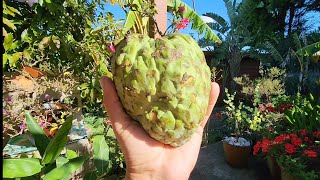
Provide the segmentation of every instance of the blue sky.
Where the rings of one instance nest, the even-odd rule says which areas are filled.
[[[210,12],[215,13],[221,16],[225,19],[228,20],[227,10],[224,4],[223,0],[193,0],[195,1],[196,11],[199,15],[206,14],[204,13]],[[117,5],[113,6],[109,5],[106,5],[105,10],[110,12],[113,13],[116,19],[123,19],[125,18],[125,14],[121,8]],[[314,30],[320,27],[320,12],[316,13],[311,13],[307,16],[310,17],[309,24],[312,24]],[[194,34],[197,39],[197,34],[195,31],[191,29],[189,24],[188,28],[184,29],[185,30],[180,30],[181,33],[190,34],[190,33],[194,33]],[[190,6],[191,7],[193,7],[192,2],[192,0],[181,0]],[[241,0],[236,1],[241,2]]]
[[[228,19],[227,11],[225,6],[223,0],[195,0],[196,12],[200,15],[201,15],[205,13],[210,12],[218,14],[224,18],[224,19]],[[117,5],[113,6],[108,5],[105,7],[105,11],[108,11],[114,14],[116,20],[117,19],[123,19],[125,18],[125,14],[122,9],[118,6]],[[189,34],[191,33],[194,33],[195,37],[197,37],[197,32],[191,29],[189,24],[188,28],[179,31],[182,33]],[[187,4],[191,7],[192,7],[193,9],[192,0],[183,0],[183,2]]]

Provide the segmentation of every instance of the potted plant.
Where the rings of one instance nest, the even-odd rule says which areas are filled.
[[[274,110],[284,113],[283,120],[272,126],[262,139],[255,144],[253,154],[256,155],[260,154],[268,158],[270,163],[273,158],[273,164],[278,167],[277,172],[282,172],[277,175],[283,179],[292,179],[296,178],[311,179],[316,179],[320,175],[314,172],[320,172],[320,162],[318,159],[320,151],[319,141],[320,135],[320,107],[312,95],[310,93],[309,98],[305,98],[298,94],[286,102],[290,103],[279,103]]]
[[[288,179],[288,180],[301,178],[304,179],[316,179],[320,176],[319,172],[320,164],[319,158],[320,152],[319,140],[320,136],[320,129],[310,132],[304,129],[302,129],[295,132],[282,132],[272,138],[268,138],[264,137],[262,140],[257,142],[254,147],[253,155],[258,155],[258,154],[276,158],[277,163],[281,169],[281,180]]]
[[[246,167],[248,162],[248,156],[250,155],[251,147],[251,141],[246,138],[246,133],[248,129],[248,123],[247,121],[248,115],[244,108],[244,106],[242,102],[236,107],[234,103],[235,94],[229,94],[228,89],[225,89],[227,99],[223,101],[227,104],[226,108],[227,122],[230,126],[229,130],[231,130],[231,134],[223,139],[223,143],[224,153],[227,163],[233,167]]]

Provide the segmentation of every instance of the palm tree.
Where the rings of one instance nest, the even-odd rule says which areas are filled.
[[[238,6],[235,0],[232,2],[229,0],[224,0],[230,22],[228,23],[224,18],[217,14],[213,13],[207,13],[203,15],[211,18],[216,22],[212,23],[207,23],[211,29],[217,32],[217,35],[223,40],[222,44],[212,44],[214,47],[215,57],[216,57],[215,61],[219,61],[227,59],[228,65],[229,63],[230,73],[231,79],[239,75],[240,67],[240,63],[244,56],[246,52],[244,49],[249,43],[251,40],[249,33],[245,27],[239,23],[238,19],[239,17],[237,11]],[[199,42],[200,46],[205,44],[208,45],[208,42],[206,42],[202,38]],[[236,84],[232,80],[231,89],[235,91]]]

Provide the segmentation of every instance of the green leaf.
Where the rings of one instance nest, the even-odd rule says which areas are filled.
[[[39,0],[38,3],[41,4],[39,5],[43,7],[43,3],[44,1],[43,0]]]
[[[68,140],[68,134],[72,126],[73,116],[71,116],[73,115],[69,116],[60,128],[57,133],[52,140],[51,140],[44,153],[42,161],[42,164],[47,164],[53,162],[60,154],[66,145]]]
[[[93,157],[94,163],[99,174],[101,175],[107,172],[109,163],[109,147],[105,139],[104,135],[97,135],[92,139],[93,143]]]
[[[183,13],[183,18],[189,18],[190,22],[192,22],[192,27],[190,27],[199,33],[202,34],[204,33],[204,38],[210,41],[215,41],[213,42],[221,43],[221,41],[219,38],[212,30],[201,18],[196,12],[192,10],[193,9],[180,0],[167,0],[167,4],[169,12],[177,10],[178,7],[183,6],[185,7],[185,11]]]
[[[300,55],[301,56],[312,56],[312,55],[320,50],[320,41],[315,43],[314,43],[306,46],[297,50],[296,54]]]
[[[4,39],[4,47],[6,51],[10,49],[14,40],[13,35],[12,33],[8,33],[8,34]]]
[[[48,35],[47,37],[45,37],[39,42],[38,47],[40,50],[44,50],[45,48],[49,46],[51,39],[50,35],[49,37]]]
[[[45,151],[50,141],[50,140],[46,135],[43,130],[38,124],[36,120],[34,119],[30,113],[31,112],[26,112],[26,123],[29,131],[30,131],[34,138],[35,142],[35,144],[41,156],[43,157]]]
[[[124,26],[124,33],[127,33],[134,25],[136,18],[136,17],[133,11],[129,11],[127,14],[127,16]]]
[[[28,34],[28,29],[25,29],[21,34],[21,41],[26,42],[30,42],[31,39]]]
[[[69,161],[67,158],[60,156],[56,159],[56,166],[57,168],[61,167],[61,166]]]
[[[31,158],[22,158],[20,159],[3,159],[3,178],[14,178],[30,176],[36,174],[40,172],[42,167],[44,167],[40,164],[40,160],[39,159]]]
[[[12,22],[6,18],[3,17],[3,23],[7,25],[8,27],[14,31],[17,29],[13,22]]]
[[[5,28],[3,26],[3,31],[2,35],[5,37],[9,35],[8,34]]]
[[[11,59],[9,60],[9,64],[11,67],[15,67],[16,62],[21,58],[22,53],[21,52],[17,52],[13,54]]]
[[[13,145],[24,146],[29,147],[33,147],[33,145],[30,140],[30,139],[34,138],[30,135],[28,134],[30,133],[26,133],[22,134],[15,136],[11,138],[10,139],[8,143],[8,144]]]
[[[11,55],[5,53],[4,55],[3,53],[3,67],[5,67],[5,64],[6,66],[8,59],[10,62],[11,57],[12,59]]]
[[[43,177],[43,180],[55,180],[64,178],[67,174],[69,176],[82,166],[83,164],[88,158],[87,156],[82,156],[70,160],[66,163],[61,166],[54,169],[47,174]]]
[[[97,180],[98,178],[97,174],[95,173],[97,172],[91,172],[87,173],[84,177],[84,180]]]
[[[21,16],[21,14],[18,10],[13,7],[7,6],[8,10],[10,10],[12,12]]]
[[[46,3],[50,4],[51,2],[51,0],[45,0]]]
[[[66,153],[66,156],[68,160],[78,157],[77,153],[75,151],[71,150],[68,149]]]

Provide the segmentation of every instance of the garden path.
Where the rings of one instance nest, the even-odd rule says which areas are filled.
[[[252,159],[249,160],[248,168],[240,169],[230,167],[226,162],[224,158],[223,146],[222,141],[221,141],[211,144],[206,147],[201,148],[200,152],[196,166],[190,176],[190,180],[260,180],[264,179],[265,180],[270,179],[267,174],[264,173],[263,170],[261,172],[261,166],[256,163],[259,163]]]

